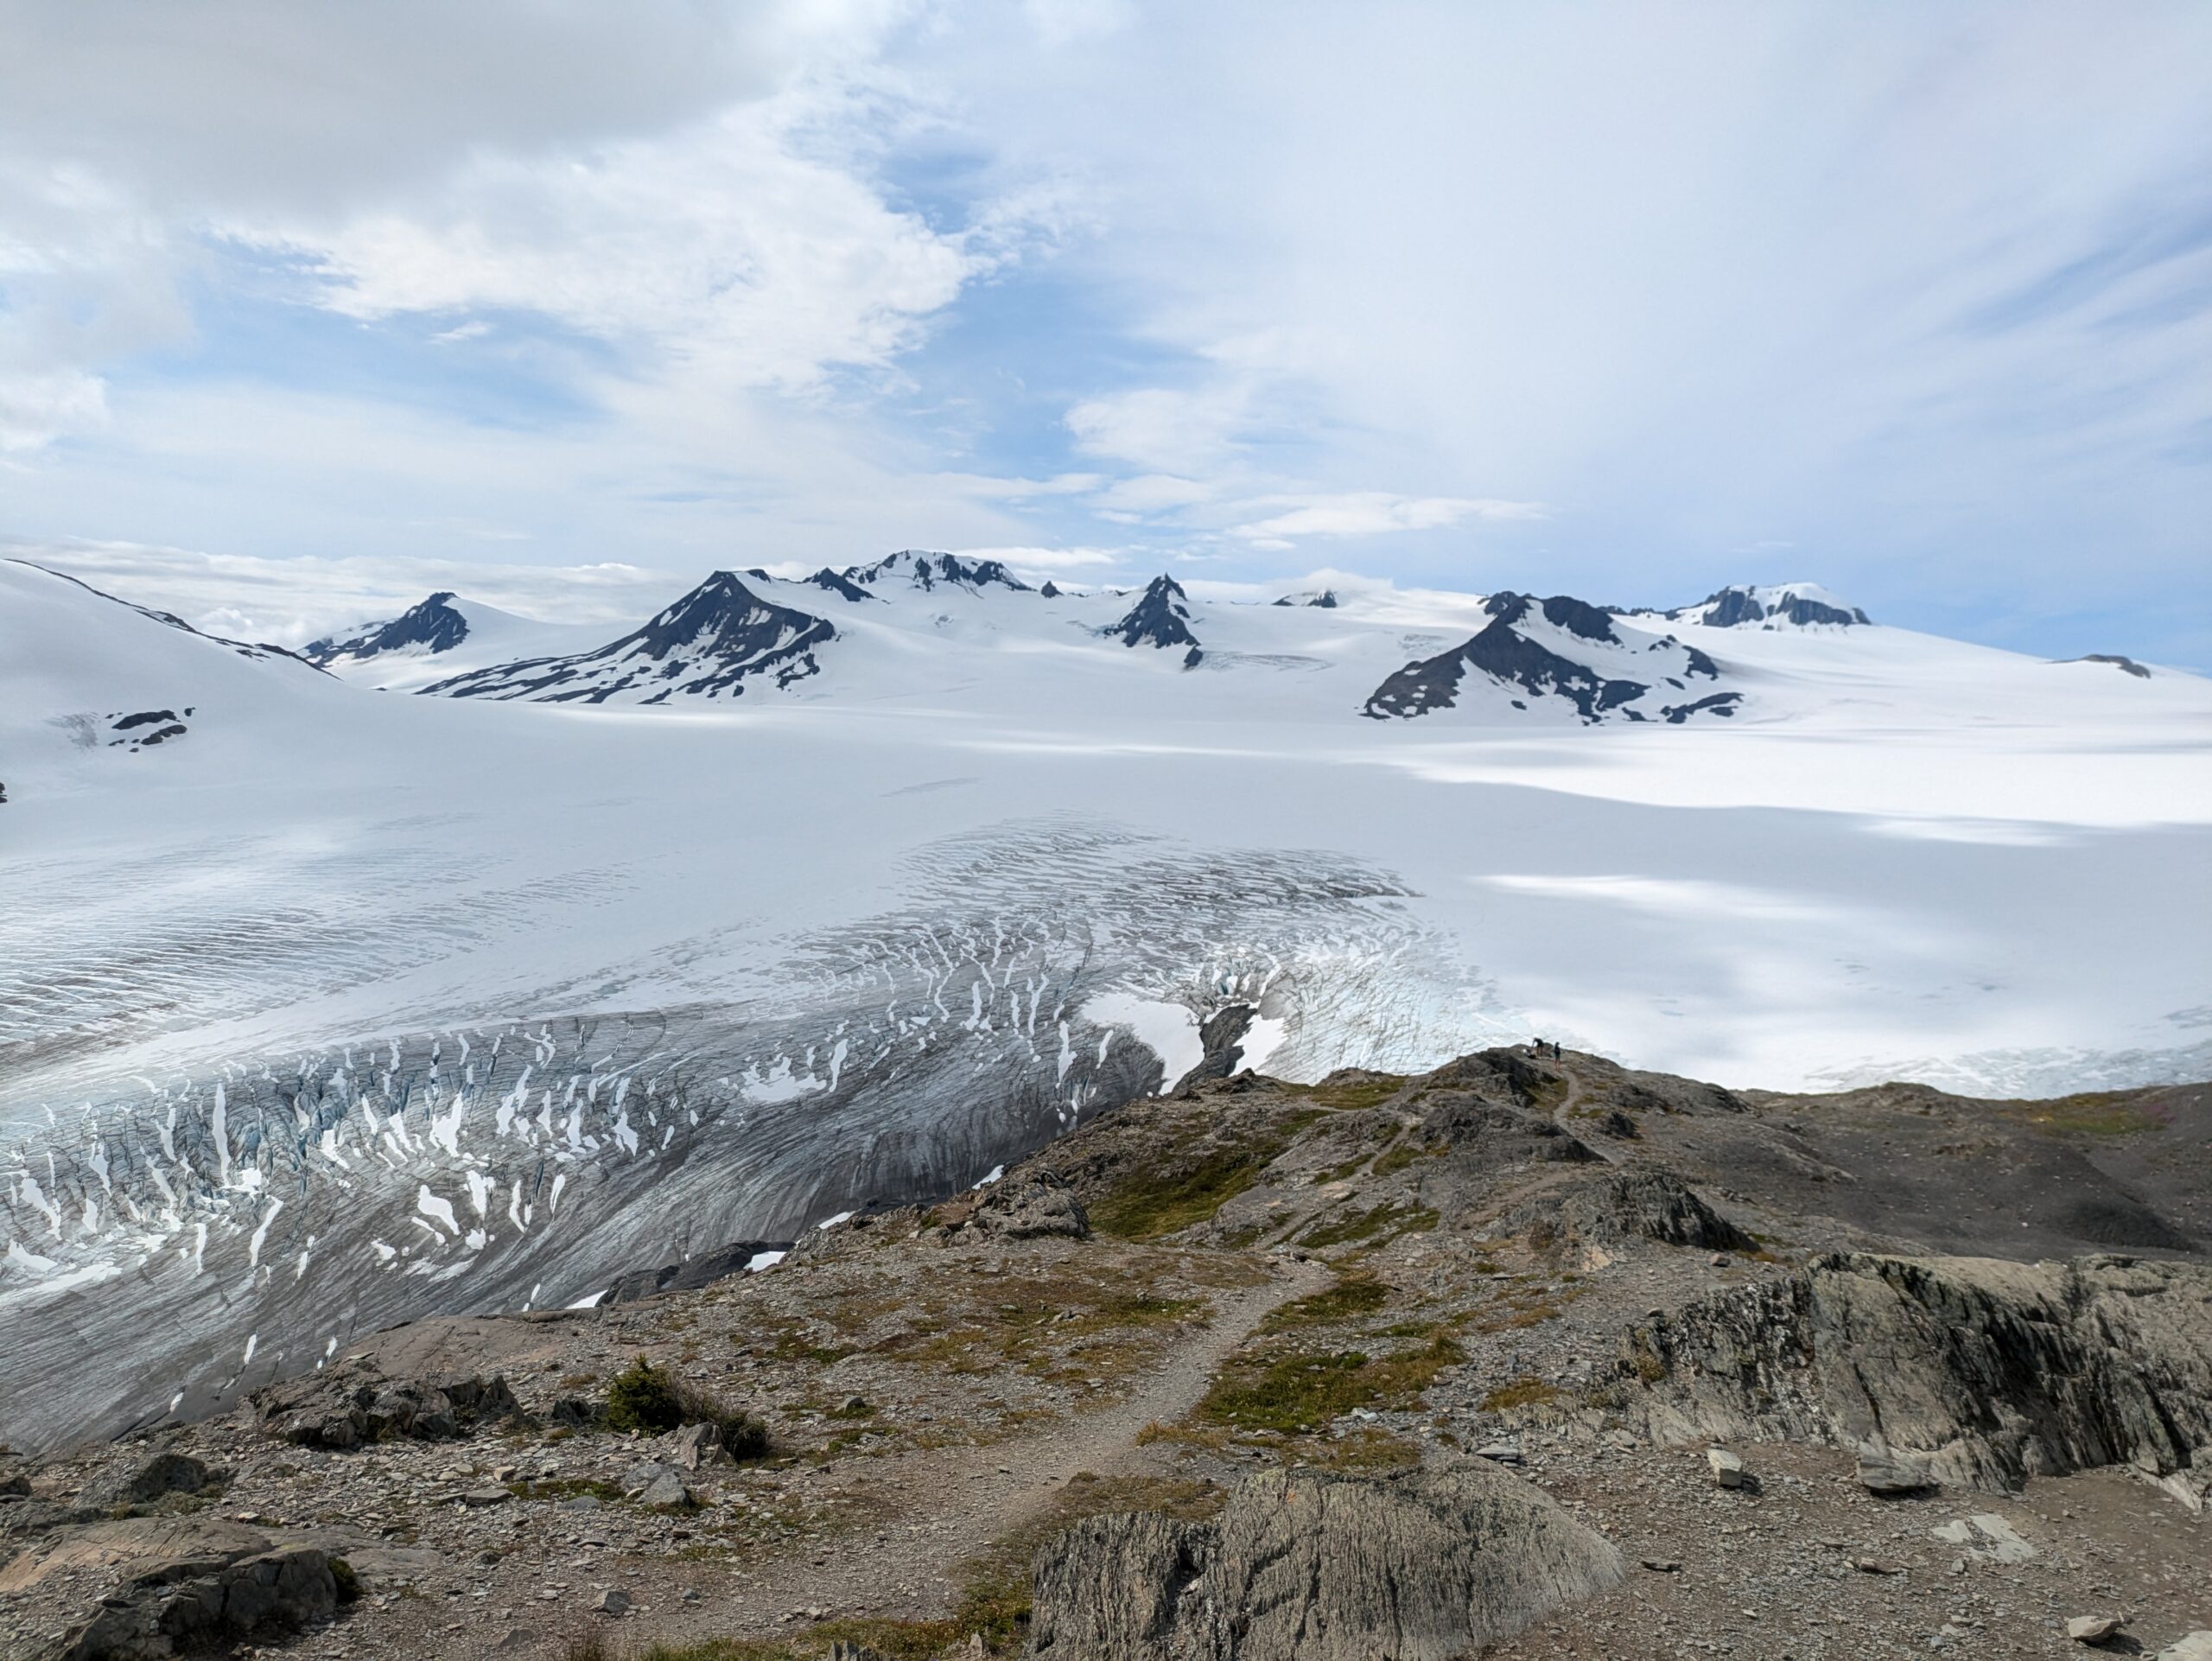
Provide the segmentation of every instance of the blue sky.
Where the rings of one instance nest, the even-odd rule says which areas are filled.
[[[906,545],[1000,550],[1032,572],[1103,582],[1150,574],[1271,583],[1326,568],[1476,590],[1507,586],[1629,603],[1680,603],[1730,581],[1818,580],[1891,620],[2056,656],[2097,649],[2212,667],[2212,10],[2199,4],[1378,4],[1363,8],[871,0],[616,9],[531,0],[318,9],[261,0],[6,0],[0,56],[0,537],[198,615],[278,634],[319,628],[437,580],[551,616],[622,613],[718,565],[847,563]]]

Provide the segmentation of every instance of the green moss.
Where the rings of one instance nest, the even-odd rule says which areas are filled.
[[[1401,1205],[1387,1203],[1365,1212],[1344,1215],[1332,1222],[1318,1224],[1300,1237],[1300,1243],[1312,1248],[1370,1241],[1379,1244],[1404,1233],[1434,1230],[1439,1219],[1434,1210],[1409,1203]]]
[[[1372,1168],[1372,1174],[1378,1177],[1385,1177],[1406,1169],[1419,1160],[1440,1157],[1449,1150],[1445,1144],[1430,1145],[1406,1140],[1388,1150],[1376,1159]]]
[[[1217,1149],[1190,1164],[1162,1162],[1141,1168],[1123,1180],[1088,1209],[1092,1227],[1103,1234],[1127,1239],[1154,1239],[1212,1218],[1224,1204],[1252,1187],[1300,1129],[1318,1116],[1311,1111],[1286,1115],[1254,1140]]]
[[[1387,1305],[1392,1289],[1380,1280],[1360,1276],[1344,1278],[1328,1289],[1282,1305],[1265,1318],[1257,1330],[1270,1333],[1334,1323],[1379,1310]]]
[[[1200,1419],[1238,1429],[1292,1435],[1313,1433],[1357,1408],[1408,1405],[1445,1368],[1465,1359],[1457,1342],[1439,1332],[1421,1348],[1372,1359],[1358,1350],[1322,1354],[1278,1352],[1232,1366],[1218,1378],[1196,1410]]]
[[[1402,1090],[1408,1081],[1405,1075],[1381,1074],[1371,1079],[1334,1085],[1324,1084],[1303,1087],[1308,1098],[1322,1107],[1338,1111],[1358,1111],[1374,1108]]]
[[[2131,1091],[2082,1092],[2049,1100],[2009,1103],[1998,1110],[2008,1117],[2049,1133],[2113,1137],[2164,1130],[2166,1119],[2143,1108],[2137,1099],[2138,1092]]]
[[[1494,1411],[1555,1403],[1561,1393],[1550,1383],[1523,1376],[1486,1393],[1480,1404],[1483,1410]]]

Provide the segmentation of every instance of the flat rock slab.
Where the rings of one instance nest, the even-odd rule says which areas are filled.
[[[2031,1561],[2038,1555],[2035,1548],[2019,1536],[2003,1517],[1992,1513],[1981,1513],[1942,1524],[1930,1531],[1933,1538],[1966,1549],[1972,1556],[2001,1563],[2018,1563]]]
[[[1091,1518],[1047,1543],[1035,1562],[1032,1651],[1059,1661],[1362,1661],[1382,1654],[1401,1661],[1449,1661],[1527,1628],[1555,1610],[1618,1585],[1627,1571],[1618,1550],[1533,1486],[1482,1461],[1453,1470],[1388,1480],[1281,1473],[1250,1479],[1233,1492],[1217,1519],[1190,1523],[1153,1512]]]
[[[111,1575],[122,1581],[143,1584],[162,1583],[212,1573],[243,1559],[269,1551],[273,1544],[269,1534],[221,1518],[192,1516],[177,1518],[139,1518],[91,1524],[26,1550],[0,1569],[0,1594],[29,1592],[57,1576]]]

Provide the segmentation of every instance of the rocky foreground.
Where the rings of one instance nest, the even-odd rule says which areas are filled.
[[[922,1658],[1024,1654],[1067,1661],[1448,1661],[1449,1658],[2152,1654],[2212,1661],[2212,1089],[2192,1087],[2027,1103],[1972,1102],[1904,1085],[1821,1098],[1741,1094],[1580,1057],[1491,1050],[1415,1079],[1344,1072],[1309,1088],[1239,1074],[1113,1111],[973,1194],[854,1218],[802,1241],[772,1270],[594,1309],[421,1322],[383,1334],[221,1418],[35,1464],[0,1458],[0,1655],[92,1661],[208,1651],[304,1657]]]

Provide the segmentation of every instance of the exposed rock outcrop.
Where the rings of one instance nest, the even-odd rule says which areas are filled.
[[[1170,576],[1164,574],[1154,579],[1136,604],[1121,620],[1100,631],[1104,636],[1119,639],[1125,646],[1148,645],[1157,648],[1186,646],[1185,667],[1192,666],[1202,656],[1198,639],[1188,626],[1191,612],[1185,591]]]
[[[83,1505],[97,1509],[149,1505],[171,1494],[195,1495],[223,1486],[225,1475],[195,1457],[169,1449],[158,1449],[116,1469],[87,1488],[82,1497]]]
[[[263,1433],[305,1446],[343,1449],[387,1439],[438,1440],[464,1435],[476,1425],[518,1415],[521,1408],[503,1378],[450,1377],[435,1379],[389,1379],[367,1359],[357,1359],[339,1369],[256,1391],[248,1400]]]
[[[1548,1194],[1509,1218],[1509,1225],[1523,1229],[1541,1219],[1585,1241],[1600,1243],[1641,1238],[1669,1244],[1708,1251],[1748,1252],[1757,1249],[1757,1242],[1713,1209],[1672,1174],[1646,1166],[1614,1170],[1561,1194]]]
[[[607,1306],[630,1301],[671,1291],[693,1290],[746,1270],[765,1254],[789,1251],[794,1242],[748,1240],[731,1243],[677,1263],[665,1263],[654,1270],[637,1270],[618,1276],[603,1291],[599,1302]]]
[[[1090,1232],[1086,1211],[1070,1186],[1054,1173],[1041,1171],[1033,1175],[1012,1179],[990,1187],[976,1203],[970,1224],[982,1233],[1014,1240],[1053,1236],[1084,1238]]]
[[[1823,1257],[1786,1279],[1729,1290],[1633,1328],[1623,1337],[1623,1369],[1649,1382],[1648,1425],[1662,1441],[1745,1436],[1836,1442],[1935,1480],[1997,1492],[2014,1488],[2028,1476],[2131,1463],[2155,1478],[2212,1462],[2212,1269],[2107,1256],[2030,1265],[1980,1258],[1906,1258],[1852,1254]]]
[[[321,1549],[302,1545],[278,1546],[257,1529],[197,1516],[187,1519],[140,1518],[92,1524],[24,1551],[0,1570],[0,1594],[32,1594],[53,1583],[88,1581],[110,1585],[99,1603],[56,1641],[33,1652],[42,1661],[143,1661],[254,1635],[285,1632],[333,1614],[352,1575]]]
[[[1055,1537],[1037,1556],[1030,1655],[1065,1661],[1354,1661],[1386,1654],[1401,1661],[1447,1661],[1526,1628],[1551,1612],[1618,1584],[1625,1571],[1619,1551],[1531,1485],[1481,1461],[1451,1471],[1389,1480],[1279,1472],[1248,1480],[1212,1521],[1181,1521],[1154,1512],[1095,1517]]]

